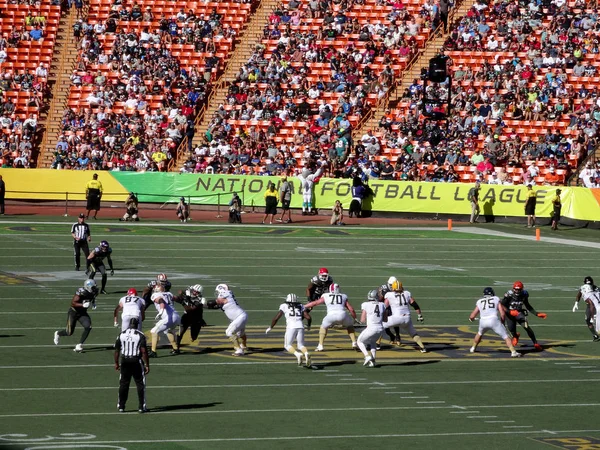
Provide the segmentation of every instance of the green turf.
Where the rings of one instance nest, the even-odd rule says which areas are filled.
[[[0,448],[83,448],[86,443],[94,448],[156,449],[305,448],[347,449],[365,446],[376,448],[503,448],[543,449],[559,443],[548,439],[600,437],[600,428],[586,419],[600,404],[590,386],[600,380],[598,347],[583,324],[583,311],[571,312],[576,291],[585,275],[599,276],[598,249],[509,238],[424,229],[285,228],[150,225],[91,224],[95,242],[107,238],[113,248],[116,273],[108,282],[109,295],[99,297],[97,311],[92,311],[93,329],[83,354],[72,352],[81,330],[54,347],[52,333],[63,326],[71,296],[84,280],[83,272],[74,272],[68,222],[61,223],[8,223],[0,225],[0,393],[2,399]],[[186,346],[184,354],[172,358],[165,347],[151,363],[147,394],[151,414],[119,414],[116,410],[118,375],[112,364],[112,344],[118,332],[112,325],[112,309],[130,286],[140,289],[160,271],[168,274],[176,290],[193,283],[202,283],[209,298],[218,282],[229,283],[249,315],[248,343],[254,352],[236,360],[224,338],[226,319],[221,311],[207,311],[199,342]],[[327,338],[325,353],[313,353],[313,369],[300,368],[282,349],[284,326],[283,321],[268,335],[263,334],[287,293],[294,292],[303,297],[309,278],[325,265],[357,309],[368,292],[395,274],[424,309],[425,323],[416,326],[431,351],[421,355],[404,335],[402,348],[385,347],[378,355],[379,368],[363,368],[361,355],[351,350],[345,333],[333,330]],[[488,336],[476,354],[467,352],[477,327],[466,320],[484,286],[493,286],[500,296],[517,279],[523,280],[537,310],[548,312],[548,320],[530,319],[545,352],[534,353],[524,332],[522,339],[524,358],[512,360],[499,338]],[[565,230],[552,236],[598,243],[594,230]],[[313,311],[314,327],[306,336],[310,351],[316,346],[323,309]],[[492,224],[491,229],[509,233],[524,234],[522,227]],[[138,399],[132,386],[127,410],[134,411]]]

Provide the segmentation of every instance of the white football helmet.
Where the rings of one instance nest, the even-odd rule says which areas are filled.
[[[96,282],[92,279],[87,279],[84,283],[83,287],[84,287],[85,290],[91,293],[93,293],[96,289],[97,291],[97,286]]]
[[[296,294],[291,293],[286,296],[286,303],[294,304],[299,302]]]
[[[157,275],[157,282],[162,283],[166,283],[168,280],[167,274],[161,273]]]
[[[221,283],[222,284],[218,284],[215,289],[215,297],[220,298],[224,296],[230,290],[227,284]]]
[[[392,276],[388,278],[387,285],[389,289],[393,289],[392,287],[393,283],[398,281],[396,277]]]
[[[197,284],[189,287],[189,289],[193,297],[202,297],[203,291],[203,286],[199,284]]]
[[[340,292],[339,288],[339,284],[335,283],[332,283],[329,287],[329,293],[332,294],[339,294]]]
[[[588,294],[594,291],[592,286],[588,284],[585,284],[581,286],[580,291],[582,295]]]

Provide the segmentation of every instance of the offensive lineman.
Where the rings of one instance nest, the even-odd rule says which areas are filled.
[[[106,269],[103,260],[106,258],[109,264],[111,277],[114,275],[113,263],[111,258],[112,250],[106,240],[103,240],[98,247],[97,247],[88,255],[89,269],[89,279],[94,279],[97,271],[99,271],[102,275],[101,294],[107,294],[106,290],[105,290],[107,279]]]
[[[361,333],[358,338],[358,346],[365,357],[363,366],[375,367],[376,363],[376,343],[383,333],[383,322],[387,321],[388,315],[388,310],[383,303],[379,299],[378,290],[371,290],[368,294],[367,301],[361,304],[361,322],[366,323],[366,327]]]
[[[469,321],[472,322],[480,314],[479,329],[474,339],[473,345],[470,349],[470,353],[476,352],[477,347],[486,331],[491,330],[503,339],[511,352],[513,358],[523,356],[516,351],[506,330],[503,325],[505,321],[505,311],[494,291],[491,287],[486,287],[483,291],[483,297],[476,301],[476,305],[469,317]]]
[[[329,286],[329,292],[324,294],[317,300],[310,302],[305,305],[305,309],[309,310],[314,307],[321,304],[325,304],[327,309],[327,313],[322,322],[319,332],[319,343],[315,351],[320,352],[324,350],[324,340],[328,333],[328,329],[335,325],[342,325],[347,331],[352,343],[352,348],[356,349],[357,347],[354,325],[354,321],[357,319],[355,310],[349,302],[347,295],[340,292],[338,284],[334,283]]]
[[[151,298],[154,288],[157,284],[161,284],[164,288],[164,292],[170,292],[172,285],[168,279],[167,274],[161,273],[157,275],[156,280],[150,281],[144,289],[142,293],[142,297],[145,303],[145,309],[148,309],[149,306],[153,304]]]
[[[275,326],[280,318],[285,314],[286,322],[286,330],[284,340],[284,346],[285,350],[297,357],[298,366],[302,365],[302,356],[304,356],[306,367],[311,367],[311,361],[310,356],[304,342],[304,328],[302,322],[303,318],[308,320],[310,317],[305,308],[299,301],[296,294],[287,294],[285,302],[279,306],[279,310],[275,317],[272,319],[271,326],[266,329],[265,334],[268,334]],[[292,345],[295,339],[297,342],[299,351]]]
[[[196,340],[202,327],[207,325],[203,319],[203,306],[207,303],[203,295],[203,285],[197,284],[189,287],[184,291],[180,291],[178,295],[173,297],[173,301],[182,304],[185,311],[181,318],[181,323],[179,329],[179,333],[177,337],[176,349],[176,353],[179,353],[182,339],[187,329],[190,328],[191,340],[192,342]]]
[[[600,341],[600,337],[598,336],[597,329],[594,322],[594,316],[590,310],[590,303],[586,301],[585,321],[588,328],[592,334],[594,342]],[[590,286],[594,292],[598,290],[591,276],[586,276],[584,279],[584,285],[581,286],[577,294],[574,306],[573,307],[573,312],[575,312],[579,309],[578,305],[583,296],[584,287],[587,292],[586,286]]]
[[[598,290],[594,290],[592,285],[586,284],[581,287],[581,298],[587,303],[592,319],[588,323],[594,322],[594,326],[596,333],[593,340],[596,343],[599,339],[597,334],[600,327],[600,317],[598,317],[598,313],[600,310],[600,293]],[[593,319],[595,316],[595,321]]]
[[[529,303],[529,295],[521,281],[517,281],[513,284],[513,288],[505,293],[501,303],[507,312],[505,325],[512,336],[512,343],[515,348],[519,341],[520,333],[516,333],[516,324],[518,323],[523,327],[534,344],[534,348],[538,351],[542,351],[543,347],[537,342],[535,335],[528,322],[527,317],[529,312],[542,319],[546,319],[547,314],[536,311]]]
[[[114,326],[118,328],[118,313],[122,310],[122,332],[123,332],[130,328],[129,324],[132,319],[137,319],[137,329],[142,330],[142,323],[145,318],[145,311],[143,299],[137,295],[137,291],[135,288],[131,288],[127,291],[127,295],[121,298],[114,311]]]
[[[243,356],[247,348],[247,338],[245,330],[247,321],[247,314],[237,302],[233,293],[226,284],[222,283],[216,286],[215,292],[216,300],[208,302],[208,307],[213,308],[218,307],[222,310],[230,321],[230,326],[225,330],[226,335],[233,345],[234,351],[233,356]]]
[[[91,331],[91,319],[88,314],[88,309],[91,305],[95,310],[95,300],[98,294],[98,289],[94,280],[87,279],[84,283],[83,288],[78,288],[72,299],[70,308],[68,312],[67,324],[66,329],[55,331],[54,336],[54,344],[59,346],[60,337],[65,336],[71,336],[78,321],[84,328],[80,341],[73,350],[76,352],[83,352],[83,345]]]
[[[173,304],[173,295],[169,292],[165,292],[163,284],[157,284],[154,288],[154,292],[151,298],[158,312],[155,318],[157,321],[156,325],[151,329],[152,340],[151,347],[148,357],[157,357],[156,351],[159,338],[159,333],[164,332],[167,336],[172,348],[171,354],[178,354],[174,329],[180,324],[181,320],[179,315],[175,310]]]
[[[427,351],[420,337],[417,333],[412,323],[411,314],[409,306],[413,308],[418,314],[417,319],[420,323],[424,321],[422,311],[410,292],[404,289],[402,283],[397,280],[392,282],[392,290],[386,294],[383,302],[388,310],[388,318],[384,328],[389,328],[393,326],[398,326],[403,332],[407,332],[417,344],[422,353],[426,353]]]

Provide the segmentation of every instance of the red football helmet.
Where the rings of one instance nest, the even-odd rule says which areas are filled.
[[[130,296],[137,296],[138,294],[136,289],[135,288],[131,288],[127,291],[127,295]]]
[[[517,290],[522,291],[524,288],[524,286],[522,282],[520,281],[516,281],[513,285],[513,290]]]
[[[319,280],[323,281],[327,281],[329,277],[329,273],[327,269],[325,268],[320,268],[318,274],[318,276]]]

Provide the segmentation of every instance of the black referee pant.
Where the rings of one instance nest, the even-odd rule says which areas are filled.
[[[120,364],[120,381],[118,403],[118,409],[124,409],[127,401],[132,376],[136,384],[139,402],[138,410],[142,410],[146,409],[145,390],[145,378],[143,362],[140,357],[133,357],[129,358],[123,357]]]
[[[74,249],[74,254],[76,271],[80,269],[80,254],[82,250],[86,260],[86,271],[89,266],[89,262],[88,262],[87,258],[90,252],[88,243],[87,239],[82,239],[78,241],[74,241],[73,245]]]

